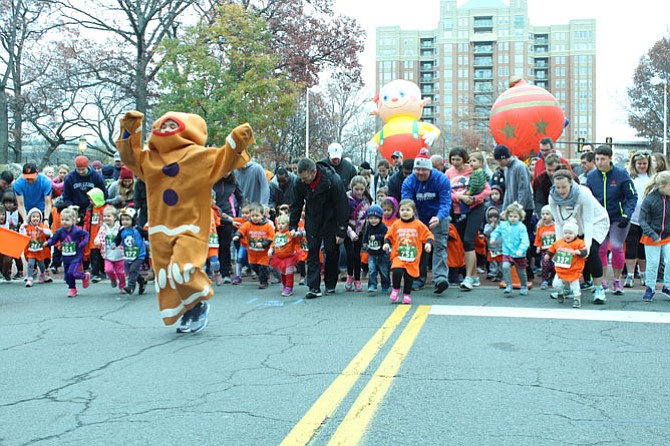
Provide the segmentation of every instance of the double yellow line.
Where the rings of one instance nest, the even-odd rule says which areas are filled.
[[[356,400],[330,440],[329,445],[342,445],[353,446],[359,444],[371,420],[389,388],[392,381],[419,333],[427,317],[431,306],[419,306],[411,319],[395,343]],[[334,413],[355,384],[400,324],[411,307],[403,305],[397,308],[354,358],[282,441],[281,446],[307,445],[313,438],[317,432]]]

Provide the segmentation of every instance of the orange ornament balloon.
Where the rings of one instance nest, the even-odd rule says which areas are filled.
[[[545,137],[549,137],[556,141],[561,135],[566,123],[565,115],[556,98],[544,88],[528,84],[523,79],[510,82],[511,87],[499,96],[492,107],[490,117],[490,127],[493,137],[497,144],[503,144],[509,147],[513,154],[521,159],[524,159],[539,152],[539,141]]]

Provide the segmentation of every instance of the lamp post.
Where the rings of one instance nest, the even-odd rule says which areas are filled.
[[[309,97],[310,91],[318,94],[321,90],[318,86],[306,87],[306,114],[305,147],[305,158],[309,158]]]
[[[78,144],[78,149],[79,153],[83,155],[86,152],[87,148],[87,139],[85,136],[81,136],[79,139]]]
[[[668,120],[667,115],[667,102],[668,80],[664,79],[658,76],[655,76],[650,79],[650,83],[655,86],[663,85],[663,92],[664,90],[663,100],[663,153],[666,157],[668,156],[667,149],[667,124]]]

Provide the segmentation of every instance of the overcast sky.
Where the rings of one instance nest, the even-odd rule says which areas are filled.
[[[564,0],[560,1],[528,0],[530,24],[535,26],[565,24],[571,19],[596,18],[597,107],[596,140],[603,141],[608,135],[619,141],[637,139],[633,130],[628,126],[625,108],[628,104],[626,88],[632,85],[633,73],[642,55],[646,54],[654,43],[670,33],[670,0],[638,0],[633,2],[589,0]],[[336,10],[356,19],[367,32],[366,50],[363,59],[365,81],[368,86],[374,85],[375,37],[375,27],[399,25],[404,29],[436,29],[439,15],[439,0],[336,0]],[[464,4],[465,0],[458,0],[458,6]]]

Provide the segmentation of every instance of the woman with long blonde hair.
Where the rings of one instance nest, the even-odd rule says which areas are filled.
[[[662,255],[665,265],[663,284],[661,292],[670,297],[670,201],[668,197],[670,193],[670,171],[663,171],[656,174],[649,183],[644,191],[646,195],[642,203],[639,219],[643,234],[640,242],[644,244],[647,263],[647,269],[645,278],[646,288],[643,300],[649,302],[654,299],[659,263]]]

